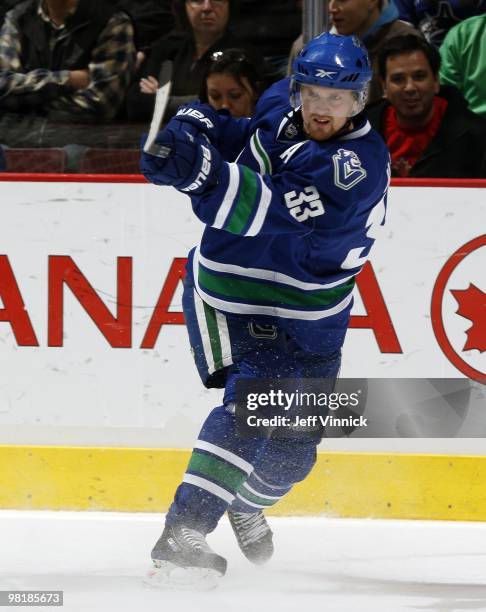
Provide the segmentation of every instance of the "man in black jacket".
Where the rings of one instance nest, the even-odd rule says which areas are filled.
[[[130,16],[116,8],[116,2],[106,0],[23,0],[7,13],[0,31],[0,110],[13,113],[26,113],[67,120],[104,120],[113,118],[123,101],[125,91],[132,76],[135,52],[133,27]]]
[[[392,162],[392,175],[403,177],[481,178],[486,176],[486,124],[483,119],[468,110],[466,102],[458,90],[453,87],[440,88],[438,76],[440,64],[439,52],[424,40],[411,34],[391,39],[383,48],[379,57],[379,70],[384,90],[384,99],[368,108],[368,116],[372,125],[383,137],[390,151]]]
[[[165,115],[165,120],[169,119],[176,111],[181,104],[197,99],[205,73],[212,60],[211,57],[214,52],[230,48],[243,48],[247,54],[250,61],[263,65],[263,58],[245,43],[234,36],[232,29],[239,7],[239,0],[173,0],[173,8],[178,28],[167,36],[163,36],[152,44],[139,70],[137,81],[130,87],[127,97],[127,114],[129,119],[135,121],[147,121],[152,117],[161,66],[168,59],[172,66],[171,93]]]

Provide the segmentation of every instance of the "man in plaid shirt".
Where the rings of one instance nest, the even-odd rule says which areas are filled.
[[[50,119],[67,121],[108,120],[114,117],[122,102],[133,72],[135,53],[134,30],[130,16],[116,8],[116,3],[108,0],[25,0],[7,13],[0,31],[0,110],[4,112],[41,115]]]

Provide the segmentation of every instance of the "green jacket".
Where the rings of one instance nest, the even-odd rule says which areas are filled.
[[[440,80],[443,85],[452,85],[459,89],[467,101],[471,111],[486,117],[486,14],[466,19],[455,26],[449,31],[442,45],[439,50],[442,60],[440,71]]]

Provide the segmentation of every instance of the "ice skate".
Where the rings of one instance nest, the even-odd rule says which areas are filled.
[[[221,577],[225,574],[227,565],[226,559],[212,551],[207,543],[203,534],[196,530],[185,526],[166,526],[161,536],[153,549],[151,554],[154,566],[146,575],[143,582],[147,586],[153,588],[187,590],[210,590],[217,586]]]
[[[247,559],[253,563],[259,565],[266,563],[272,557],[274,550],[272,539],[273,534],[268,524],[262,511],[254,513],[249,513],[233,512],[228,510],[228,516],[232,527],[237,539],[239,547]]]

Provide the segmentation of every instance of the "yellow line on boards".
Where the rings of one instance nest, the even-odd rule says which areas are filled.
[[[486,521],[486,457],[413,454],[320,452],[316,465],[307,479],[299,484],[268,513],[273,515],[357,517]],[[137,512],[165,512],[172,500],[175,489],[180,482],[190,456],[190,451],[177,449],[118,448],[0,445],[0,509],[99,510]]]

